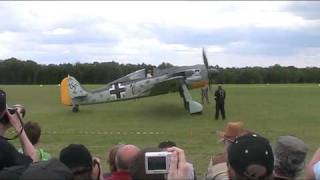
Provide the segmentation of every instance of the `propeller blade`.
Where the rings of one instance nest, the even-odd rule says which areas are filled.
[[[207,69],[207,71],[209,67],[208,62],[204,48],[203,49],[202,53],[203,55],[203,60],[205,65]]]

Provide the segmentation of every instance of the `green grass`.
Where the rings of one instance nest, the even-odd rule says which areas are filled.
[[[178,93],[170,94],[127,101],[86,106],[80,106],[80,113],[72,113],[70,107],[65,107],[60,104],[59,87],[54,85],[39,87],[39,85],[29,86],[16,85],[12,86],[2,84],[0,88],[7,90],[8,104],[24,104],[27,110],[26,120],[38,121],[43,128],[42,147],[54,156],[58,156],[60,150],[71,143],[81,143],[86,145],[94,156],[98,156],[102,159],[104,170],[108,169],[106,162],[106,153],[112,145],[120,142],[134,144],[140,147],[155,146],[161,141],[171,139],[186,151],[188,161],[192,162],[199,176],[204,176],[211,154],[221,152],[223,148],[213,131],[222,130],[228,121],[239,120],[244,121],[246,128],[256,132],[268,138],[273,145],[279,135],[294,135],[304,140],[309,146],[308,160],[319,145],[320,100],[320,87],[316,84],[308,84],[304,85],[296,84],[282,84],[280,85],[224,85],[227,94],[226,105],[227,121],[214,121],[213,112],[214,106],[211,93],[211,104],[204,106],[204,111],[202,115],[190,115],[184,110],[182,101]],[[191,93],[196,101],[200,101],[200,91],[194,89]],[[85,88],[91,89],[97,87],[92,85]]]

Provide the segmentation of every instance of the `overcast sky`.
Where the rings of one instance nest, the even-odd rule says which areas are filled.
[[[190,65],[202,63],[201,48],[205,47],[210,64],[224,67],[267,66],[278,64],[285,66],[292,65],[298,67],[315,66],[320,67],[320,1],[307,2],[283,1],[248,1],[228,2],[218,1],[188,1],[184,2],[156,1],[152,2],[140,1],[119,1],[98,1],[94,2],[86,1],[71,2],[55,1],[35,2],[27,1],[25,2],[0,2],[0,59],[14,57],[24,60],[31,59],[40,64],[61,63],[116,61],[122,63],[143,63],[157,65],[164,61],[177,65]]]

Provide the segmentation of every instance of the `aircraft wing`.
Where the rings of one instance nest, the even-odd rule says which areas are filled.
[[[150,92],[150,96],[156,95],[163,94],[171,92],[175,92],[179,91],[179,90],[181,86],[184,82],[184,77],[182,76],[177,76],[175,77],[169,78],[164,81],[158,83],[154,85],[155,86],[151,88]]]

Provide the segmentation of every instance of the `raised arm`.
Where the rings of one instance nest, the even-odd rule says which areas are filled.
[[[29,156],[33,161],[33,162],[37,162],[38,160],[38,158],[36,150],[28,138],[25,132],[19,119],[20,118],[21,118],[19,109],[16,111],[19,113],[10,114],[8,111],[7,113],[11,124],[14,128],[17,134],[18,133],[22,132],[21,133],[19,136],[20,143],[22,147],[24,154]]]

